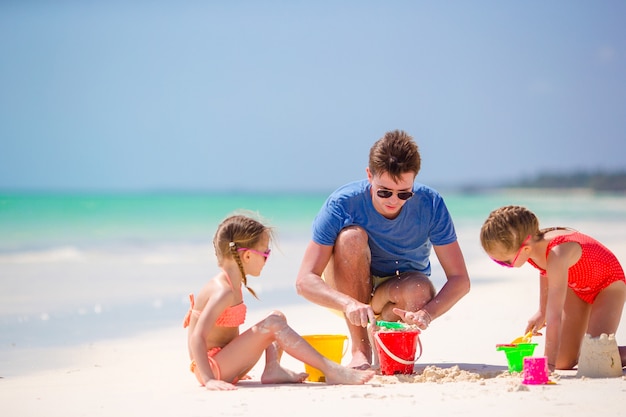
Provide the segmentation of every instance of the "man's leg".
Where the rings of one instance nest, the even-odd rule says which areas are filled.
[[[396,321],[400,318],[393,312],[393,308],[400,308],[404,310],[415,312],[424,307],[435,295],[436,291],[433,284],[428,277],[418,272],[405,272],[396,277],[392,277],[376,288],[371,303],[374,312],[386,321]]]
[[[367,233],[359,227],[348,227],[341,231],[335,243],[333,255],[324,273],[325,282],[335,289],[365,304],[369,304],[371,297],[372,287],[370,275],[370,269],[371,255],[369,250]],[[352,359],[348,367],[364,369],[369,367],[372,359],[372,349],[367,332],[367,327],[356,326],[346,320],[351,339],[352,351]]]

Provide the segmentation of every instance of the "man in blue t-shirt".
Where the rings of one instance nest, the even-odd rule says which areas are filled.
[[[387,133],[371,147],[366,179],[342,186],[330,195],[314,220],[311,240],[305,252],[296,283],[298,293],[314,303],[344,312],[352,344],[351,367],[363,369],[372,366],[372,349],[366,327],[377,320],[402,321],[426,329],[432,320],[442,315],[467,294],[470,288],[470,281],[451,217],[442,198],[435,190],[415,182],[421,162],[418,146],[406,132],[396,130]],[[448,279],[438,293],[429,278],[431,270],[429,257],[433,248]]]

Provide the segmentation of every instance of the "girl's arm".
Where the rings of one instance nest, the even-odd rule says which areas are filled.
[[[535,330],[538,330],[545,325],[545,317],[547,308],[548,292],[548,280],[547,276],[540,276],[540,297],[539,310],[542,314],[544,321],[543,323],[537,323],[540,327]]]
[[[539,308],[537,312],[529,319],[527,326],[525,330],[525,334],[532,331],[534,335],[545,326],[546,320],[546,314],[548,294],[548,280],[546,276],[540,274],[539,277],[540,290],[539,301]]]
[[[546,277],[547,281],[546,330],[545,355],[547,356],[550,369],[555,369],[560,343],[560,339],[562,323],[562,315],[568,288],[568,271],[569,267],[577,262],[581,254],[580,246],[576,243],[572,242],[568,242],[554,247],[549,252],[547,259]]]

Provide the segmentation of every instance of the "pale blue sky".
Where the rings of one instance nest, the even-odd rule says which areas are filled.
[[[0,2],[0,189],[106,190],[275,189],[330,189],[365,175],[369,148],[386,130],[403,129],[415,136],[424,160],[418,180],[434,186],[497,182],[531,176],[540,171],[560,172],[578,169],[624,169],[626,134],[626,1],[187,1],[14,1]]]

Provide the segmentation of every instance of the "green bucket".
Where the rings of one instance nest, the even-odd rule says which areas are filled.
[[[506,355],[508,363],[509,372],[521,372],[523,369],[523,361],[524,357],[532,356],[537,345],[537,343],[518,343],[520,344],[501,345],[497,345],[496,348],[499,351],[503,351]]]

